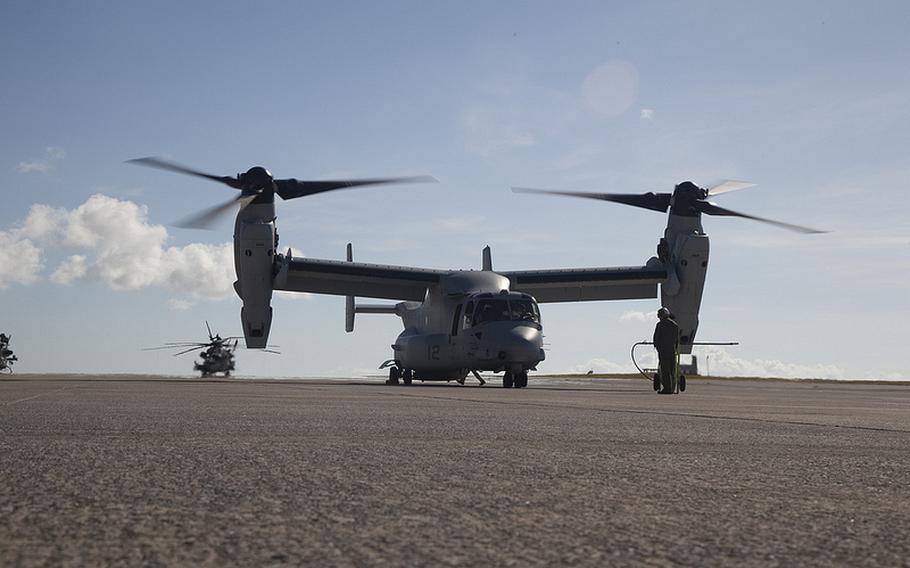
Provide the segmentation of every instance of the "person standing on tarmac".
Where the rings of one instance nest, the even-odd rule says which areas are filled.
[[[677,371],[677,356],[679,345],[679,326],[672,318],[670,312],[662,306],[657,313],[659,320],[655,328],[653,339],[654,346],[658,354],[661,390],[660,388],[659,394],[672,394],[676,391]]]

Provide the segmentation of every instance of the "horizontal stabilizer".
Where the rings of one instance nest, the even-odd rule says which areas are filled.
[[[358,313],[381,314],[397,314],[397,304],[388,304],[384,305],[376,304],[371,305],[367,304],[365,305],[359,305],[355,306],[355,312]]]

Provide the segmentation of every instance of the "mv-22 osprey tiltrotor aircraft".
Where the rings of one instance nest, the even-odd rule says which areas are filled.
[[[818,231],[729,211],[707,201],[708,197],[750,185],[731,181],[707,190],[687,181],[676,186],[673,193],[619,194],[593,194],[515,189],[529,192],[552,193],[605,200],[670,213],[657,255],[640,266],[494,272],[489,248],[484,250],[482,270],[443,270],[353,262],[350,245],[346,261],[299,258],[279,253],[275,219],[275,194],[285,200],[348,187],[391,183],[436,181],[428,177],[319,181],[274,178],[264,167],[254,167],[235,177],[210,175],[157,158],[140,158],[129,162],[196,176],[223,183],[240,192],[237,197],[184,221],[180,226],[204,228],[239,203],[234,232],[236,291],[242,301],[241,320],[247,348],[266,348],[272,318],[271,295],[276,290],[346,296],[346,331],[353,331],[355,313],[385,313],[399,315],[405,328],[393,343],[387,383],[442,380],[463,382],[469,372],[481,380],[479,371],[504,372],[502,386],[520,388],[527,386],[528,374],[545,358],[538,303],[657,298],[660,283],[661,304],[673,313],[681,331],[681,353],[691,353],[708,263],[708,238],[701,225],[701,214],[745,217],[804,232]],[[356,296],[400,301],[392,305],[356,305]]]

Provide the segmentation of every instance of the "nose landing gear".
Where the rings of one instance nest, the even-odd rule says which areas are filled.
[[[505,388],[523,388],[527,387],[528,381],[528,375],[526,371],[522,371],[517,373],[513,373],[509,371],[506,371],[503,376],[503,382],[502,386]]]

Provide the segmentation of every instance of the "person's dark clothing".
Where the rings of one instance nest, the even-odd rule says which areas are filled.
[[[653,339],[654,345],[658,352],[670,352],[675,353],[679,343],[679,326],[672,318],[666,318],[658,322],[655,329]]]
[[[679,342],[679,326],[671,318],[665,318],[658,322],[655,329],[653,339],[654,346],[658,353],[661,388],[662,392],[674,392],[676,384],[676,361]]]

